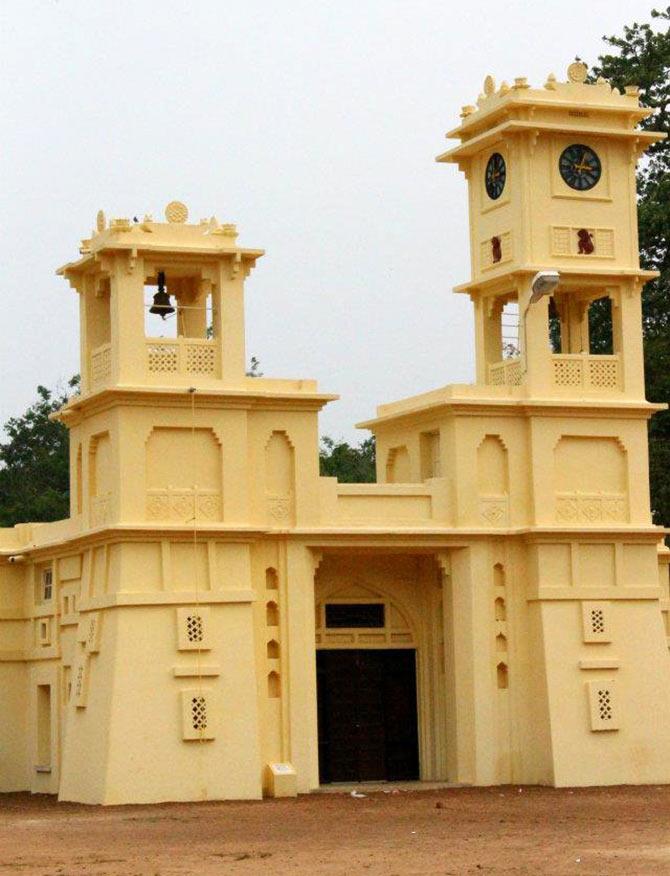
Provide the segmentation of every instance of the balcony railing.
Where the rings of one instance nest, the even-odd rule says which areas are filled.
[[[111,344],[108,342],[99,346],[91,352],[90,367],[90,382],[93,389],[104,385],[109,382],[111,375]]]
[[[551,356],[553,384],[558,389],[576,390],[582,392],[615,391],[621,389],[621,369],[618,355],[591,355],[584,352],[574,354],[556,354]],[[495,386],[517,386],[522,383],[524,373],[521,358],[511,358],[489,365],[488,371],[488,384]]]
[[[154,339],[148,340],[146,345],[147,355],[147,369],[150,375],[155,374],[188,374],[212,376],[216,376],[217,368],[216,348],[214,342],[206,339],[176,338],[174,339]]]
[[[556,387],[569,388],[592,391],[607,390],[616,390],[620,388],[620,364],[618,355],[592,355],[584,353],[575,354],[557,354],[552,356],[553,378]]]
[[[516,386],[521,384],[523,375],[521,359],[518,357],[503,360],[495,364],[489,365],[489,384],[496,386]]]

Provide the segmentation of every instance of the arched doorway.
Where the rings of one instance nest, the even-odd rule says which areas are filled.
[[[319,770],[321,783],[340,782],[410,780],[419,778],[419,751],[416,640],[407,614],[391,599],[359,586],[339,590],[326,594],[317,604],[316,628],[319,747]]]

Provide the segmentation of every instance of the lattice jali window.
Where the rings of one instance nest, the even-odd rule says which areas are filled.
[[[89,659],[86,653],[80,655],[74,670],[74,683],[73,687],[74,703],[77,708],[85,708],[87,704],[88,691]]]
[[[99,612],[89,612],[84,622],[87,626],[85,646],[87,653],[97,653],[100,649],[100,616]]]
[[[111,348],[110,344],[105,344],[91,352],[91,361],[90,374],[92,386],[95,386],[106,382],[111,376]]]
[[[584,602],[582,605],[582,615],[583,641],[586,643],[611,642],[611,605],[607,602]]]
[[[208,690],[192,689],[181,692],[182,714],[182,739],[187,740],[206,740],[214,738],[213,723],[215,716],[215,712],[212,692]]]
[[[494,385],[503,386],[503,385],[514,386],[521,385],[523,381],[523,370],[520,358],[510,358],[500,362],[489,365],[489,377],[488,381],[490,385]]]
[[[515,386],[521,384],[523,379],[523,373],[520,360],[513,360],[508,363],[506,371],[507,375],[507,384]]]
[[[604,613],[602,609],[593,609],[591,612],[591,626],[594,634],[601,634],[605,632]]]
[[[503,386],[506,382],[506,377],[503,363],[497,363],[489,367],[489,384],[495,386]]]
[[[177,609],[178,650],[209,650],[211,646],[209,640],[210,616],[210,607],[203,606]]]
[[[207,730],[207,703],[205,697],[201,695],[191,697],[191,723],[194,730],[199,732]]]
[[[597,388],[618,388],[618,360],[598,357],[591,357],[588,362],[589,372],[589,382],[592,387]]]
[[[178,372],[178,348],[177,344],[165,344],[147,343],[147,354],[148,370],[153,373],[160,372],[174,373]]]
[[[553,357],[554,377],[554,381],[557,386],[561,386],[578,387],[582,385],[582,360],[576,359],[560,358],[556,356]]]
[[[613,730],[619,729],[616,687],[616,683],[612,679],[606,680],[587,682],[587,687],[589,702],[591,722],[592,731]]]
[[[186,347],[186,371],[190,373],[214,375],[215,371],[215,349],[213,345],[197,344],[188,344]]]
[[[202,618],[199,614],[188,615],[186,623],[187,631],[187,637],[189,642],[202,642],[204,637],[204,630]]]

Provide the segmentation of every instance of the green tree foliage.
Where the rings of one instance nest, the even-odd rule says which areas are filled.
[[[52,391],[42,386],[37,387],[37,399],[22,416],[11,418],[4,426],[8,441],[0,445],[0,526],[10,526],[22,522],[43,522],[66,518],[69,514],[69,450],[67,429],[60,423],[49,420],[49,415],[58,410],[68,399],[78,385],[79,377],[73,377],[65,390]]]
[[[660,277],[646,285],[642,297],[646,391],[647,398],[654,402],[667,402],[670,397],[670,141],[666,139],[653,145],[638,169],[638,214],[641,264],[644,268],[660,271]],[[661,131],[670,134],[670,30],[667,24],[670,19],[670,6],[664,10],[651,12],[652,23],[634,23],[623,28],[623,35],[603,38],[611,51],[600,56],[592,71],[593,78],[602,76],[621,89],[628,85],[637,85],[640,89],[641,103],[654,112],[640,124],[643,129]],[[661,412],[652,419],[649,430],[650,476],[654,522],[670,527],[670,412]],[[590,330],[595,349],[603,353],[612,340],[606,336],[609,322],[605,313],[593,307],[594,313],[590,321]]]
[[[358,446],[353,446],[343,441],[336,442],[328,436],[324,436],[321,440],[321,444],[319,458],[321,475],[337,477],[338,481],[346,483],[370,483],[376,481],[375,458],[375,438],[371,437],[362,441]]]

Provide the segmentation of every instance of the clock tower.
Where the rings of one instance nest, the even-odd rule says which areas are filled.
[[[670,708],[667,692],[669,595],[665,553],[660,528],[652,526],[648,483],[647,420],[662,407],[645,401],[640,292],[655,273],[639,268],[635,167],[645,148],[665,135],[636,129],[650,111],[641,106],[634,86],[622,93],[604,80],[589,83],[585,65],[571,63],[564,83],[551,75],[537,88],[521,77],[497,87],[489,75],[476,105],[463,107],[460,125],[446,135],[459,143],[436,160],[459,165],[468,181],[471,277],[454,291],[469,294],[475,309],[476,383],[448,386],[378,407],[376,418],[363,424],[376,434],[377,478],[398,486],[409,480],[446,484],[443,515],[458,532],[473,535],[467,554],[451,555],[451,576],[463,575],[454,562],[471,563],[469,580],[453,587],[454,602],[446,608],[468,642],[454,645],[454,654],[477,652],[469,681],[460,669],[459,680],[473,691],[462,713],[461,728],[474,726],[470,765],[453,773],[463,782],[548,781],[558,785],[634,783],[669,777],[665,755]],[[594,309],[605,332],[590,330]],[[458,738],[458,716],[449,731]]]
[[[639,105],[637,88],[630,86],[622,94],[603,79],[588,84],[586,66],[577,61],[569,66],[567,82],[559,82],[551,74],[542,88],[531,88],[523,76],[497,87],[489,75],[476,106],[463,106],[460,125],[446,135],[461,140],[457,147],[437,157],[438,162],[456,162],[468,179],[472,279],[455,290],[470,294],[476,309],[477,383],[520,388],[521,395],[644,398],[639,292],[652,273],[640,270],[637,240],[635,166],[643,150],[663,135],[637,130],[636,125],[651,112]],[[608,299],[600,306],[611,322],[611,344],[592,348],[589,336],[589,308],[597,299]],[[558,269],[561,281],[553,297],[530,304],[531,282],[538,270]],[[500,317],[508,304],[517,304],[519,335],[506,345]]]

